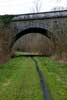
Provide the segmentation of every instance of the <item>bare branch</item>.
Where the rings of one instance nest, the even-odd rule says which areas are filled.
[[[41,6],[41,0],[34,0],[33,2],[33,6],[32,11],[33,13],[37,13],[40,12]]]

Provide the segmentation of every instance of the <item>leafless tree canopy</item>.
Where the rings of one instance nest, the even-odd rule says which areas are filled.
[[[52,11],[54,11],[65,10],[65,8],[63,7],[57,6],[53,8]]]
[[[34,0],[33,3],[32,12],[35,13],[40,12],[41,6],[42,6],[41,1],[42,0]]]

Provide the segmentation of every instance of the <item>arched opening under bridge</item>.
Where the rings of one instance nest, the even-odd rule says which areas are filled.
[[[53,46],[53,42],[54,41],[51,41],[53,37],[52,38],[52,34],[50,34],[47,30],[40,28],[30,28],[26,29],[17,34],[15,38],[14,44],[18,45],[18,46],[16,46],[18,50],[20,48],[21,50],[21,51],[25,52],[23,51],[28,52],[35,52],[33,54],[43,55],[50,55],[50,53],[47,53],[49,51],[50,51],[52,54],[53,50],[52,51],[52,52],[51,51],[50,45]],[[21,40],[26,42],[23,42],[22,43],[23,44],[22,47],[21,46],[21,42],[20,42],[16,44],[17,40],[18,42],[21,37],[23,39]],[[32,34],[33,32],[34,36],[33,38]],[[38,35],[40,37],[38,40]],[[27,38],[28,36],[28,42],[27,40],[26,36]],[[38,34],[37,35],[37,36],[34,35]],[[45,54],[45,50],[46,52],[46,54]],[[33,40],[34,37],[34,42]],[[20,46],[21,47],[17,47],[19,46]],[[52,46],[52,50],[53,49],[53,48]],[[23,49],[26,48],[25,50]],[[24,39],[25,37],[25,40]],[[49,43],[50,42],[52,43]]]

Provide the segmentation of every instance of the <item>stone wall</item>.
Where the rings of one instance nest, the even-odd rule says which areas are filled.
[[[11,52],[10,44],[11,44],[13,40],[13,35],[14,37],[13,32],[14,34],[13,25],[10,24],[4,25],[4,23],[2,22],[0,22],[0,63],[4,63],[5,62],[10,58]]]

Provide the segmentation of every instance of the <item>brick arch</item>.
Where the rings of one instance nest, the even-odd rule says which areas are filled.
[[[29,27],[31,28],[27,28],[16,34],[15,39],[12,43],[10,47],[12,48],[12,47],[17,40],[23,36],[30,33],[35,33],[33,34],[38,33],[43,34],[45,36],[49,39],[51,39],[49,40],[55,39],[54,35],[47,30],[43,28],[35,27]]]

